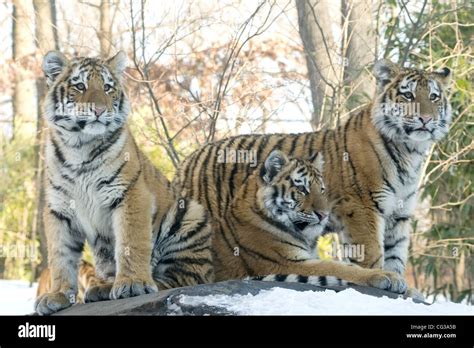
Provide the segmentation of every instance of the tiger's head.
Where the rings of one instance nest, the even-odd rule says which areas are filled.
[[[107,61],[97,58],[80,57],[69,60],[61,53],[56,51],[50,51],[45,55],[42,67],[47,79],[47,83],[49,87],[45,102],[45,114],[50,127],[61,133],[66,140],[75,143],[82,143],[97,137],[101,137],[107,133],[113,132],[125,124],[130,107],[122,85],[123,74],[127,64],[127,57],[125,52],[121,51]]]
[[[384,135],[394,141],[410,142],[415,148],[438,141],[444,137],[448,132],[451,119],[451,108],[446,91],[449,82],[450,72],[448,68],[431,72],[409,68],[401,68],[388,60],[382,60],[375,63],[374,71],[377,82],[377,97],[373,107],[372,117],[376,127]]]
[[[261,182],[257,195],[261,207],[266,213],[269,218],[282,224],[292,231],[304,234],[321,234],[328,220],[330,209],[325,192],[325,188],[322,176],[323,168],[322,154],[318,153],[307,159],[288,158],[283,152],[275,149],[267,158],[261,168],[260,174]]]

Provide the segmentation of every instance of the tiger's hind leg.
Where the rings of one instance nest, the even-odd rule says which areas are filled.
[[[84,302],[96,302],[110,299],[110,293],[115,278],[116,268],[113,246],[113,241],[106,237],[98,234],[92,244],[94,255],[95,265],[95,269],[89,264],[89,270],[86,265],[80,269],[80,274],[84,275],[82,283],[84,290]],[[81,285],[81,276],[80,279],[80,283]]]
[[[102,301],[110,299],[110,295],[113,284],[114,283],[110,281],[105,281],[97,278],[93,283],[89,284],[89,286],[86,290],[84,294],[84,301],[85,303]]]
[[[109,279],[105,280],[100,277],[96,272],[95,268],[89,263],[83,260],[82,259],[79,269],[79,293],[82,294],[83,302],[87,303],[101,301],[110,299],[110,293],[113,283],[113,279]]]
[[[159,289],[166,289],[214,282],[214,271],[212,263],[211,242],[211,225],[204,207],[192,200],[180,198],[169,209],[159,227],[153,249],[152,261],[153,277]]]

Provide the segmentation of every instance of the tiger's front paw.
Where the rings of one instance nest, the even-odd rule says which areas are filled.
[[[153,280],[148,280],[134,279],[127,277],[116,278],[110,293],[110,299],[118,299],[125,298],[147,294],[153,293],[158,291],[158,288]]]
[[[68,296],[61,292],[55,292],[53,293],[46,293],[40,296],[36,299],[34,307],[36,312],[40,315],[49,315],[57,312],[63,309],[70,307],[75,301],[75,295]]]
[[[85,294],[84,295],[84,301],[85,303],[102,301],[111,299],[110,298],[110,296],[112,288],[112,283],[108,283],[110,284],[103,284],[92,286],[86,290]]]
[[[384,290],[385,290],[400,294],[404,294],[407,289],[407,284],[404,278],[400,275],[394,272],[379,270],[375,270],[374,272],[368,279],[367,285]]]

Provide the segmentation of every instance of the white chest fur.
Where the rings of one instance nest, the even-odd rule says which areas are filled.
[[[57,151],[52,143],[48,143],[46,150],[46,159],[48,167],[48,179],[50,184],[47,191],[48,201],[50,208],[69,218],[74,229],[85,236],[90,242],[94,241],[97,235],[113,237],[113,215],[115,211],[110,208],[116,200],[122,196],[127,184],[120,175],[116,175],[111,185],[110,178],[125,164],[118,156],[125,142],[125,137],[118,139],[116,143],[111,146],[107,152],[100,156],[93,162],[86,165],[80,165],[88,158],[80,153],[67,153],[68,148],[62,148],[63,156],[68,159],[63,163],[59,163]],[[86,148],[81,151],[86,154],[90,150]]]
[[[103,167],[95,171],[75,176],[70,173],[58,173],[53,180],[53,182],[61,183],[63,191],[59,192],[54,188],[49,188],[49,200],[52,209],[61,212],[72,219],[76,229],[80,232],[86,235],[88,240],[94,239],[96,234],[109,235],[112,233],[112,215],[113,211],[109,208],[112,200],[120,195],[123,189],[118,185],[113,188],[107,187],[98,188],[99,183],[107,177]],[[63,178],[68,176],[72,181]]]

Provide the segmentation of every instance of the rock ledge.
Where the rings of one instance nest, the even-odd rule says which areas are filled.
[[[84,304],[79,304],[55,314],[56,315],[77,315],[81,316],[98,315],[236,315],[225,308],[207,306],[205,305],[193,306],[185,305],[180,302],[180,295],[195,296],[249,294],[256,295],[262,290],[267,290],[276,287],[291,289],[298,291],[323,291],[327,289],[338,291],[346,289],[348,287],[321,287],[307,284],[295,283],[253,281],[241,280],[235,280],[174,289],[159,292],[155,294],[145,295],[137,297],[112,301],[107,301]],[[379,297],[386,296],[394,299],[399,297],[397,294],[373,288],[358,286],[349,286],[362,293],[373,296]]]

